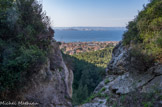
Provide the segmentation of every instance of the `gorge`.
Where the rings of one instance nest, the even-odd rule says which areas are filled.
[[[127,30],[123,35],[123,39],[114,47],[104,45],[104,49],[95,52],[83,53],[71,56],[64,54],[59,47],[60,44],[53,39],[54,31],[51,27],[49,18],[46,15],[42,10],[42,5],[35,0],[0,0],[0,106],[22,106],[18,102],[36,103],[36,105],[29,105],[35,107],[102,107],[162,107],[162,0],[151,0],[138,15],[135,19],[128,23]],[[16,104],[7,105],[7,101],[16,102]],[[104,65],[109,62],[106,67]]]

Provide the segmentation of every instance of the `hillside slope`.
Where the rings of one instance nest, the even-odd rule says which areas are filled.
[[[96,88],[93,95],[89,98],[87,102],[90,102],[80,106],[83,107],[107,107],[112,106],[117,107],[121,106],[128,107],[142,107],[146,105],[146,107],[154,106],[155,107],[160,107],[161,103],[162,98],[161,100],[162,80],[162,65],[160,64],[156,64],[153,66],[146,69],[142,63],[134,57],[131,56],[130,53],[131,48],[127,48],[122,45],[122,43],[119,43],[113,51],[112,59],[109,64],[107,68],[108,73],[106,77]]]
[[[162,54],[161,41],[162,21],[161,23],[162,13],[162,0],[151,0],[151,3],[146,6],[139,14],[135,20],[131,22],[128,26],[128,31],[124,35],[123,41],[118,44],[113,50],[112,58],[106,70],[107,74],[106,78],[97,86],[93,94],[87,101],[88,102],[84,104],[80,106],[82,107],[118,107],[122,106],[127,107],[162,107],[162,101],[161,97],[162,93],[162,69],[161,58]],[[149,26],[143,26],[147,24]]]
[[[112,51],[113,47],[111,46],[106,48],[105,49],[92,52],[89,52],[77,54],[73,55],[63,54],[63,58],[65,59],[67,65],[72,69],[74,73],[73,90],[73,98],[72,96],[73,105],[77,105],[81,104],[91,95],[95,88],[103,78],[105,75],[105,69],[107,65],[107,64],[110,60],[112,53]]]
[[[91,52],[87,52],[73,55],[74,57],[80,60],[83,60],[89,63],[96,65],[98,67],[106,68],[107,67],[107,63],[111,60],[112,48],[113,50],[114,46],[107,46],[109,47],[105,47],[104,49]]]
[[[71,100],[72,94],[72,90],[73,74],[72,70],[67,67],[62,57],[62,55],[59,49],[59,46],[54,39],[53,41],[54,32],[50,26],[50,20],[42,10],[42,5],[36,0],[0,0],[0,101],[2,101],[0,105],[1,107],[6,106],[26,106],[31,107],[35,106],[44,107],[72,107]]]

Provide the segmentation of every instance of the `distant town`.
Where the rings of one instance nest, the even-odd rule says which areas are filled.
[[[60,48],[65,54],[74,55],[72,54],[77,54],[85,52],[88,52],[100,50],[110,46],[114,46],[119,42],[117,41],[106,41],[102,42],[71,42],[69,43],[61,42]]]

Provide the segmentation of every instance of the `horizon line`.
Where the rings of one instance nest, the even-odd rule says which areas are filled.
[[[104,28],[109,27],[124,27],[125,28],[127,26],[52,26],[52,28],[55,28],[60,27],[64,28],[77,27],[106,27]]]

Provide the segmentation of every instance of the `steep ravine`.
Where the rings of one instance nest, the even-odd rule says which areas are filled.
[[[72,70],[68,69],[62,57],[62,55],[59,49],[59,47],[57,43],[56,42],[52,42],[51,47],[51,52],[49,56],[48,61],[42,66],[41,70],[37,72],[32,75],[23,89],[17,94],[19,96],[14,96],[20,101],[24,101],[35,102],[39,104],[38,106],[41,107],[72,107],[71,100],[72,94],[72,90],[73,74]]]
[[[162,65],[157,63],[156,63],[152,66],[146,69],[146,65],[136,58],[132,56],[131,55],[131,45],[130,47],[126,47],[122,45],[122,41],[114,48],[113,52],[112,59],[108,65],[108,66],[106,70],[107,71],[107,75],[105,79],[97,86],[89,102],[78,107],[120,107],[118,106],[131,107],[158,107],[162,106],[162,100],[160,96],[162,95]]]

